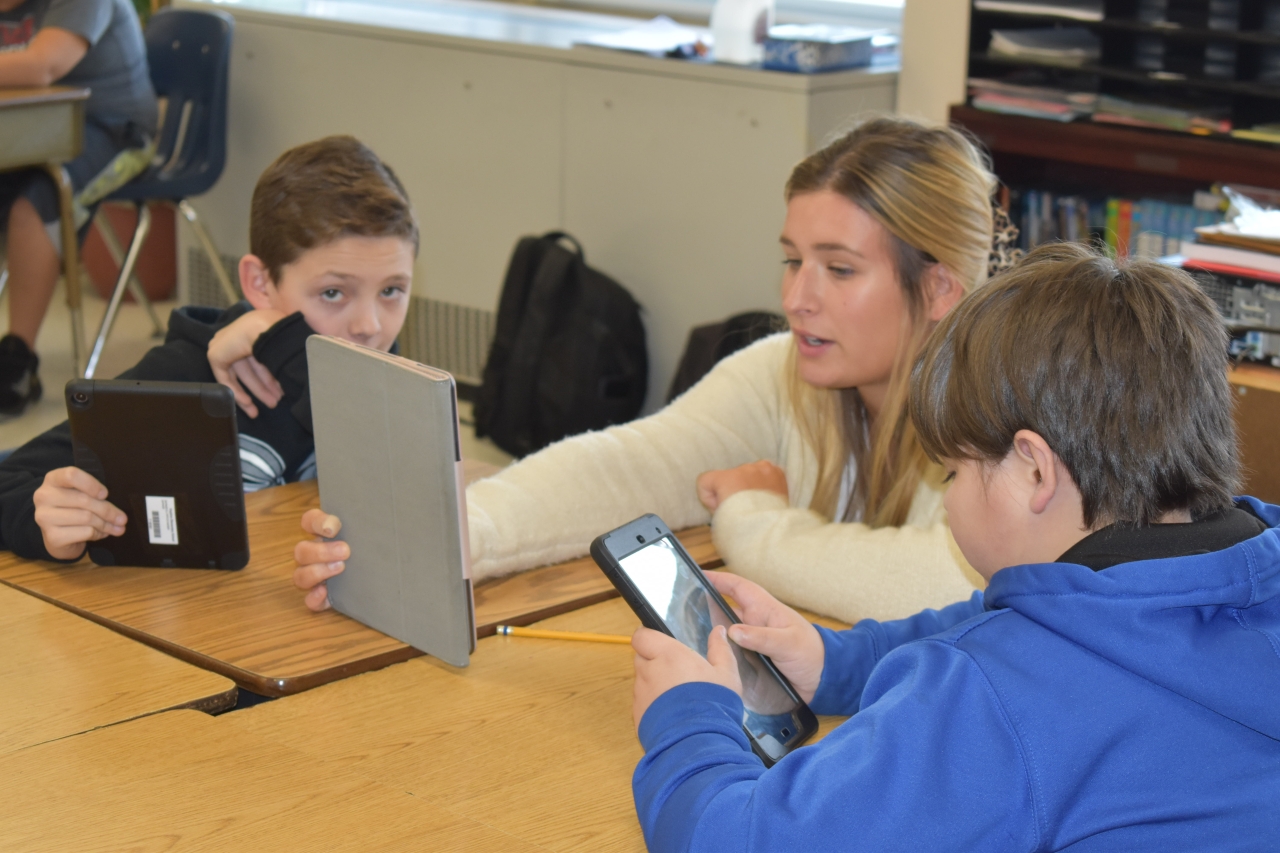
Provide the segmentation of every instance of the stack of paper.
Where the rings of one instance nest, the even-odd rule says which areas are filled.
[[[659,57],[671,57],[692,58],[706,55],[711,38],[707,31],[682,25],[665,16],[659,16],[632,28],[593,36],[579,43],[588,46],[643,53]]]
[[[988,11],[1051,16],[1086,21],[1100,21],[1104,19],[1103,3],[1099,0],[975,0],[974,7],[980,11]]]
[[[1205,132],[1230,133],[1231,127],[1228,108],[1202,108],[1169,106],[1131,101],[1108,95],[1100,95],[1093,117],[1094,121],[1189,132]]]
[[[969,90],[974,108],[1001,113],[1027,116],[1067,122],[1091,114],[1097,99],[1096,94],[1083,92],[1071,92],[1053,88],[1015,84],[1002,81],[978,78],[969,78]]]
[[[1034,60],[1065,65],[1079,65],[1100,59],[1101,53],[1101,41],[1089,30],[1082,27],[1053,27],[1045,28],[1006,30],[992,30],[989,50],[992,55]]]

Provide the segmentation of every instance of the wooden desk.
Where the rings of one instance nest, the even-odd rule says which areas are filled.
[[[0,754],[180,706],[214,711],[232,706],[237,690],[229,680],[179,661],[33,597],[5,587],[0,587],[0,720]]]
[[[82,368],[83,330],[79,273],[78,244],[72,206],[73,192],[69,177],[61,164],[78,156],[83,146],[84,108],[90,90],[67,87],[48,87],[36,89],[0,89],[0,170],[33,167],[41,168],[48,172],[58,189],[60,199],[63,267],[67,302],[72,318],[72,351],[75,374],[79,376]]]
[[[0,849],[11,851],[202,850],[337,851],[481,851],[534,853],[534,847],[475,821],[359,775],[323,765],[306,755],[222,724],[222,720],[192,711],[174,711],[0,756]]]
[[[73,566],[24,561],[9,554],[0,554],[0,580],[198,666],[224,675],[250,691],[272,696],[284,696],[420,655],[419,651],[336,612],[310,613],[292,583],[293,549],[300,536],[299,519],[305,510],[319,504],[315,481],[282,486],[246,495],[252,562],[240,572],[179,569],[101,568],[85,560]],[[497,623],[522,624],[615,596],[613,588],[588,557],[478,585],[475,591],[477,629],[481,636],[492,634]],[[680,534],[693,556],[705,565],[720,565],[706,527]]]
[[[633,653],[630,646],[496,636],[480,641],[470,667],[461,670],[426,657],[336,683],[280,702],[268,703],[221,717],[218,721],[309,753],[325,766],[349,769],[547,849],[558,851],[643,851],[644,845],[632,802],[630,779],[641,752],[631,720]],[[539,627],[630,635],[639,623],[622,600],[613,600],[547,620]],[[822,718],[822,735],[842,718]]]

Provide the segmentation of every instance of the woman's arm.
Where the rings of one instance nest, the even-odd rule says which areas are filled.
[[[468,488],[467,497],[474,576],[477,580],[583,555],[594,537],[649,511],[659,515],[674,530],[708,521],[708,514],[699,502],[694,482],[703,471],[767,459],[779,462],[786,402],[781,379],[789,339],[776,335],[725,359],[702,381],[660,412],[628,424],[565,439]]]
[[[757,582],[786,603],[852,623],[868,618],[883,620],[904,618],[927,608],[939,608],[970,597],[982,580],[965,562],[948,529],[939,495],[923,483],[916,497],[917,504],[935,504],[930,511],[916,513],[918,524],[876,529],[857,523],[834,523],[809,510],[790,507],[782,496],[759,490],[738,492],[719,506],[713,521],[714,541],[729,570]]]

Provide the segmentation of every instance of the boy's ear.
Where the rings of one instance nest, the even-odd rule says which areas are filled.
[[[1063,485],[1062,480],[1063,471],[1056,455],[1041,435],[1030,430],[1023,429],[1014,434],[1013,451],[1017,459],[1020,478],[1028,496],[1028,507],[1033,513],[1040,514],[1046,510]]]
[[[964,289],[954,274],[942,263],[934,263],[925,270],[926,293],[929,301],[929,321],[938,323],[956,305],[965,294]]]
[[[274,284],[264,263],[256,255],[247,254],[240,259],[238,270],[241,289],[247,301],[256,309],[260,309],[272,307],[272,294],[274,290]]]

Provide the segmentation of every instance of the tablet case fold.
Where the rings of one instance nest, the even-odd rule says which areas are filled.
[[[467,666],[475,641],[469,553],[454,381],[448,373],[333,337],[314,335],[306,343],[321,502],[325,511],[341,518],[340,538],[352,548],[344,572],[328,581],[329,597],[334,609],[455,666]]]

